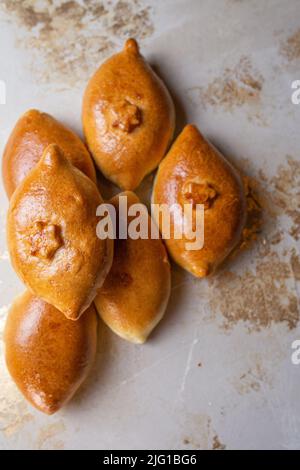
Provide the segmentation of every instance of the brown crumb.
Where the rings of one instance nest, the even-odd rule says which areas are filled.
[[[248,248],[252,242],[257,240],[257,235],[261,232],[262,226],[262,205],[259,199],[259,197],[255,190],[256,184],[255,179],[245,176],[243,179],[244,183],[246,197],[247,207],[247,219],[245,227],[242,234],[242,240],[241,244],[239,248],[243,249]]]
[[[288,61],[293,61],[299,59],[300,59],[300,29],[299,29],[289,37],[286,41],[281,44],[280,51],[281,55],[285,57]]]
[[[297,254],[295,249],[292,249],[290,261],[292,270],[296,281],[300,281],[300,258],[299,254]]]
[[[284,234],[282,230],[281,230],[274,232],[274,233],[270,238],[269,240],[272,245],[276,245],[280,243],[283,239],[284,238]]]
[[[199,92],[201,101],[203,106],[220,106],[230,112],[233,108],[242,106],[246,104],[257,103],[260,99],[260,95],[263,88],[264,79],[260,73],[254,68],[250,59],[246,57],[242,57],[236,66],[224,70],[221,76],[216,78],[205,87],[197,87],[197,91]]]
[[[258,171],[256,178],[245,178],[248,210],[248,220],[242,243],[234,252],[228,261],[232,262],[242,248],[252,248],[252,261],[247,270],[234,272],[225,264],[215,276],[208,281],[213,288],[208,296],[212,312],[219,315],[221,313],[224,319],[223,328],[229,329],[239,322],[244,322],[249,331],[258,331],[275,323],[284,323],[290,329],[296,328],[300,320],[299,301],[295,283],[300,281],[300,257],[295,247],[287,249],[284,245],[286,241],[290,243],[289,237],[292,236],[296,241],[300,239],[300,162],[292,156],[287,156],[285,161],[279,165],[274,177],[268,177],[262,170]],[[241,160],[242,172],[253,173],[250,163],[246,160]],[[246,252],[244,256],[250,256]]]
[[[143,4],[140,0],[134,0],[127,2],[120,0],[104,3],[97,0],[83,1],[66,0],[61,2],[54,2],[50,0],[39,2],[32,0],[23,1],[5,0],[0,3],[0,10],[5,13],[4,19],[14,24],[16,28],[16,44],[19,48],[30,50],[31,61],[29,65],[37,81],[44,83],[52,83],[57,82],[63,85],[76,85],[87,80],[103,59],[114,52],[120,45],[120,41],[132,36],[140,40],[152,35],[154,28],[151,16],[152,8]]]
[[[234,382],[235,387],[237,391],[240,395],[244,395],[253,392],[259,392],[263,386],[264,388],[266,385],[273,386],[272,381],[268,373],[262,366],[259,362],[257,362],[251,367],[236,380]]]
[[[224,318],[223,328],[229,329],[241,321],[245,322],[249,331],[259,331],[263,328],[268,327],[274,323],[285,323],[290,330],[297,327],[300,317],[298,305],[297,293],[289,287],[289,281],[294,275],[290,263],[280,258],[279,253],[268,251],[264,257],[258,256],[255,270],[248,269],[243,274],[239,274],[232,272],[221,272],[209,281],[212,287],[212,293],[210,297],[210,306],[213,312],[218,312],[222,314]]]
[[[221,441],[215,428],[214,427],[210,416],[203,414],[198,414],[192,415],[188,414],[188,419],[186,425],[188,425],[189,431],[188,433],[186,432],[182,440],[184,445],[194,449],[211,450],[224,450],[226,447]]]
[[[223,444],[221,442],[218,436],[216,435],[213,436],[212,450],[225,450],[226,448],[227,447]]]
[[[291,225],[289,228],[289,233],[296,241],[300,239],[300,194],[299,190],[300,186],[300,161],[288,155],[286,158],[286,163],[279,165],[276,175],[269,181],[270,190],[270,194],[273,203],[279,210],[282,215],[288,216],[291,221]]]

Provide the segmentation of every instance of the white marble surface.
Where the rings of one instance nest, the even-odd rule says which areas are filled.
[[[26,404],[9,378],[4,365],[2,340],[0,362],[0,448],[7,449],[98,449],[135,448],[208,449],[224,447],[228,449],[300,448],[300,367],[291,363],[291,342],[300,338],[299,317],[299,292],[300,270],[297,231],[299,227],[300,147],[300,107],[291,103],[291,82],[300,78],[300,2],[296,0],[193,0],[73,1],[69,10],[61,8],[62,1],[6,1],[0,3],[0,79],[5,81],[7,89],[7,105],[0,105],[0,151],[20,114],[33,106],[51,113],[81,133],[80,115],[81,97],[88,77],[103,59],[120,48],[125,38],[132,34],[141,40],[142,51],[166,81],[176,101],[179,130],[185,122],[195,122],[210,139],[241,169],[256,180],[264,209],[264,225],[257,242],[240,256],[230,262],[218,276],[210,281],[196,280],[174,267],[172,296],[166,317],[145,346],[136,346],[126,343],[101,326],[98,357],[90,379],[67,407],[52,417],[43,416]],[[6,249],[5,232],[6,197],[1,182],[0,271],[0,315],[2,332],[8,306],[23,287],[10,266]]]

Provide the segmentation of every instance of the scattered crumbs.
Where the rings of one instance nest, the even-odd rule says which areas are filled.
[[[194,415],[190,414],[188,418],[187,423],[190,429],[192,426],[192,431],[184,437],[182,441],[184,445],[192,449],[207,450],[223,450],[227,448],[221,441],[218,436],[213,427],[211,418],[209,416],[200,414]]]
[[[252,178],[244,176],[243,179],[245,191],[247,207],[247,219],[245,227],[242,234],[242,242],[238,249],[243,249],[248,248],[252,242],[257,240],[258,233],[261,233],[262,227],[262,204],[256,191],[257,185],[256,181]]]
[[[246,372],[240,375],[236,381],[235,379],[234,385],[237,391],[240,395],[244,395],[254,391],[255,392],[259,392],[263,386],[264,388],[266,385],[272,386],[272,381],[269,375],[266,370],[262,367],[260,363],[256,363],[253,367],[248,368]]]
[[[299,29],[291,35],[286,41],[282,43],[280,47],[280,51],[281,55],[287,59],[289,61],[293,61],[299,59],[300,59],[300,29]]]
[[[13,0],[5,0],[1,2],[0,7],[6,14],[7,19],[16,26],[17,46],[30,51],[30,67],[37,81],[41,83],[56,82],[71,85],[86,81],[105,57],[111,54],[120,47],[120,42],[132,35],[139,40],[150,37],[154,29],[151,17],[152,13],[151,7],[145,5],[139,0],[133,0],[129,2],[122,0],[104,0],[100,2],[96,0],[65,0],[59,1],[45,0],[41,2],[30,0],[23,2],[17,2]]]
[[[300,281],[300,257],[298,253],[297,254],[296,249],[293,248],[291,252],[290,258],[290,262],[293,273],[296,281]]]
[[[246,188],[250,227],[246,226],[242,243],[230,257],[235,257],[240,252],[240,248],[252,248],[251,261],[246,270],[228,270],[228,263],[212,278],[207,280],[211,288],[208,293],[208,300],[213,314],[222,315],[223,321],[222,326],[225,330],[229,330],[239,322],[243,322],[248,331],[259,331],[276,323],[285,324],[290,330],[296,328],[300,319],[299,301],[296,284],[300,279],[300,257],[295,247],[287,249],[284,242],[290,242],[290,236],[297,242],[300,238],[300,162],[291,156],[286,156],[285,162],[279,165],[274,176],[269,178],[262,170],[256,173],[256,179],[247,179]],[[247,172],[247,162],[242,162],[243,171]],[[250,243],[255,240],[255,244]]]
[[[55,441],[51,442],[51,439],[55,438],[60,434],[65,431],[65,427],[64,422],[61,420],[46,426],[42,427],[39,432],[36,444],[36,448],[38,449],[42,449],[46,446],[48,448],[57,448],[57,443],[60,449],[61,447],[62,449],[63,443],[64,442],[60,441]]]
[[[223,444],[221,442],[218,436],[216,435],[214,435],[213,439],[212,450],[225,450],[226,448],[227,447]]]
[[[266,116],[264,116],[262,111],[252,109],[250,113],[249,111],[247,114],[247,118],[250,123],[253,123],[260,126],[261,127],[267,127],[270,125]]]
[[[300,317],[298,303],[297,292],[290,287],[289,280],[293,278],[293,272],[289,262],[281,258],[277,252],[267,250],[266,254],[260,253],[257,258],[256,267],[252,270],[248,269],[241,274],[229,271],[221,272],[209,281],[212,288],[209,303],[212,311],[221,313],[224,318],[223,329],[230,329],[239,322],[244,321],[249,332],[258,331],[275,323],[285,323],[289,329],[294,329],[298,324]]]
[[[7,438],[11,438],[17,433],[18,433],[23,426],[34,419],[33,415],[30,412],[29,414],[27,405],[24,401],[23,397],[14,390],[13,391],[13,387],[7,386],[3,386],[3,382],[0,387],[4,387],[1,389],[0,406],[0,431],[2,431]],[[4,390],[10,394],[5,397],[3,397]]]
[[[227,111],[231,111],[235,108],[248,104],[259,103],[261,92],[263,88],[264,79],[260,72],[254,68],[249,57],[242,57],[236,66],[232,68],[226,67],[221,76],[214,79],[205,87],[197,87],[189,89],[189,93],[196,92],[201,101],[202,106],[206,107],[211,106],[219,106]]]
[[[9,375],[6,369],[3,358],[3,354],[2,354],[0,366],[0,431],[8,438],[13,437],[25,424],[34,419],[33,415],[28,410],[28,406],[23,397],[16,387]]]
[[[253,195],[258,205],[257,209],[261,208],[262,215],[268,216],[272,221],[272,225],[271,230],[268,230],[268,239],[271,244],[275,245],[280,243],[283,239],[286,232],[297,242],[300,236],[300,194],[299,190],[300,180],[300,161],[289,155],[287,155],[284,162],[279,165],[274,176],[270,178],[260,169],[257,173],[257,178],[248,179],[250,190],[250,195]],[[282,227],[277,227],[278,223],[275,230],[274,220],[282,216],[287,217],[290,222],[287,226],[286,221]],[[255,219],[260,212],[254,212]],[[248,190],[246,189],[246,195]]]
[[[288,155],[286,157],[286,162],[278,167],[276,174],[269,182],[270,189],[270,194],[273,204],[276,205],[282,215],[288,216],[292,222],[289,231],[290,236],[297,241],[300,239],[300,190],[299,192],[300,184],[300,161]]]
[[[281,230],[277,230],[279,231],[276,231],[270,236],[269,241],[272,245],[278,245],[284,238],[284,232]]]

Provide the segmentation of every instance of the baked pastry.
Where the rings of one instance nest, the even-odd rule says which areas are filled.
[[[175,116],[173,104],[168,91],[163,83],[154,72],[140,53],[137,42],[133,39],[127,39],[123,51],[113,56],[103,63],[90,80],[86,89],[83,101],[83,111],[82,115],[84,132],[88,146],[99,168],[106,178],[125,190],[134,190],[146,175],[155,169],[164,155],[173,136]]]
[[[13,267],[21,279],[32,292],[54,306],[69,318],[76,320],[92,302],[98,290],[103,283],[112,263],[113,239],[100,240],[96,233],[97,222],[96,209],[103,201],[95,184],[65,158],[61,150],[55,145],[50,145],[46,149],[41,159],[18,187],[11,198],[8,215],[7,228],[8,246]]]
[[[182,267],[198,277],[203,277],[213,272],[230,253],[240,240],[246,217],[246,201],[241,178],[229,162],[208,142],[204,138],[196,127],[192,125],[187,125],[177,139],[159,167],[153,189],[152,202],[158,204],[166,204],[169,208],[174,204],[179,204],[182,209],[184,204],[191,205],[194,221],[196,204],[204,204],[204,246],[200,249],[187,250],[187,243],[192,242],[184,236],[180,239],[175,239],[171,232],[171,237],[165,241],[168,250],[173,259]],[[182,225],[183,219],[177,213],[176,218],[171,213],[171,225],[173,229]],[[157,221],[162,229],[161,221]]]
[[[102,319],[116,334],[133,343],[143,343],[163,316],[167,305],[170,293],[170,267],[166,251],[161,239],[134,239],[128,238],[115,240],[115,251],[113,265],[99,293],[95,299],[95,305]],[[137,196],[131,192],[124,192],[115,197],[110,201],[117,209],[120,196],[127,198],[128,207],[140,202]],[[148,229],[150,234],[151,220],[148,215]],[[128,217],[129,224],[133,218]]]
[[[59,145],[67,158],[79,169],[96,183],[96,175],[94,165],[91,156],[83,143],[78,136],[48,114],[33,109],[26,112],[18,121],[9,138],[4,151],[2,163],[2,169],[4,185],[9,199],[16,188],[28,173],[39,161],[45,149],[48,145],[53,143]]]
[[[69,321],[59,310],[27,291],[23,295],[19,296],[12,305],[6,323],[4,336],[5,344],[5,356],[8,369],[16,384],[25,397],[31,404],[44,413],[52,414],[59,410],[74,394],[82,383],[87,377],[95,356],[97,336],[97,317],[94,306],[89,307],[77,322]]]

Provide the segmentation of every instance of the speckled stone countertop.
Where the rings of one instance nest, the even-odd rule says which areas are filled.
[[[0,39],[1,49],[0,80],[6,84],[6,104],[0,104],[0,147],[1,153],[12,127],[22,112],[34,107],[50,113],[81,133],[80,113],[82,94],[88,78],[104,58],[121,48],[125,38],[133,36],[140,40],[142,52],[165,81],[173,96],[177,111],[177,132],[188,122],[195,122],[204,133],[249,179],[258,206],[253,209],[258,238],[228,262],[216,276],[208,280],[197,280],[173,266],[171,301],[165,318],[145,346],[134,346],[116,337],[103,326],[99,326],[99,348],[95,365],[89,379],[68,406],[52,417],[44,416],[26,404],[9,377],[4,364],[2,334],[7,311],[13,299],[23,288],[10,266],[5,239],[5,221],[7,202],[2,183],[0,191],[0,449],[143,449],[223,449],[300,448],[300,367],[292,364],[292,342],[300,338],[300,313],[299,300],[300,278],[300,134],[300,107],[291,102],[291,83],[300,78],[300,2],[295,0],[199,0],[63,1],[59,0],[17,1],[3,0],[0,5]],[[153,183],[150,175],[138,191],[145,198]],[[110,186],[101,181],[104,197],[110,192]]]

